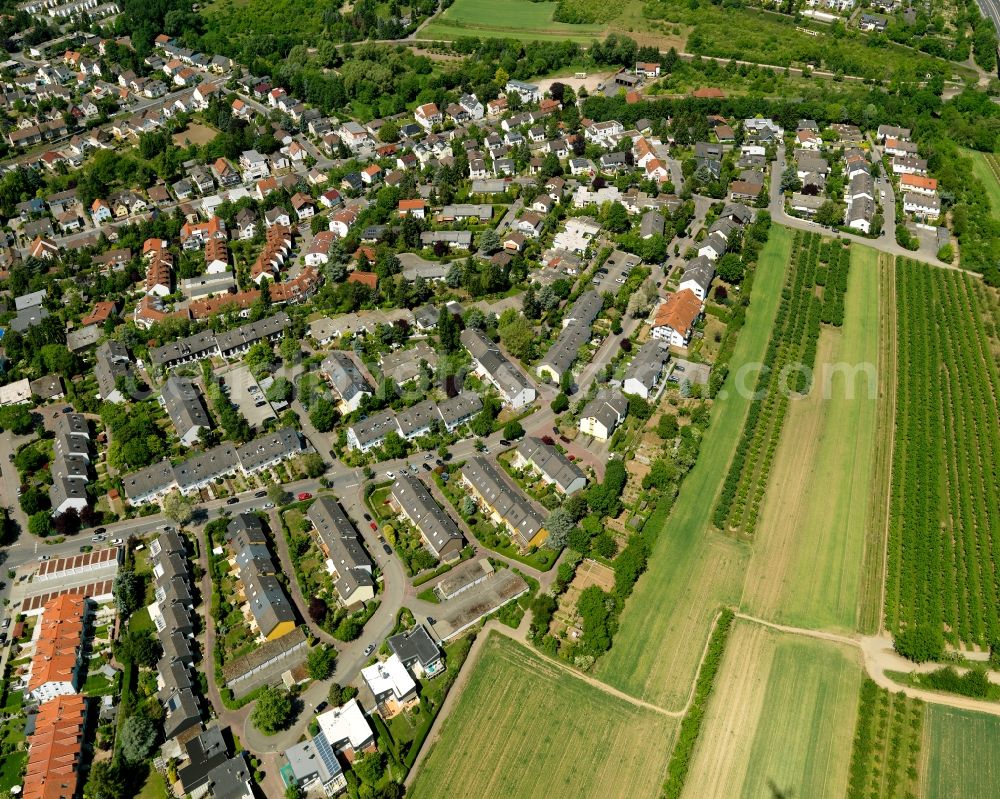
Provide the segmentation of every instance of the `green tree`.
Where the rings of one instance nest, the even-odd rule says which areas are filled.
[[[492,228],[489,228],[482,233],[479,239],[479,251],[485,255],[489,255],[499,250],[501,245],[500,238],[496,231]]]
[[[330,688],[328,694],[328,702],[333,707],[340,707],[358,695],[358,689],[352,686],[343,686],[337,683],[333,683]]]
[[[545,540],[545,545],[552,549],[558,550],[566,546],[572,532],[576,526],[576,522],[572,515],[564,508],[557,508],[550,515],[546,525],[548,536]]]
[[[311,452],[300,456],[300,463],[309,478],[319,478],[326,470],[326,465],[323,460],[322,456],[315,452]]]
[[[504,425],[503,432],[504,438],[512,441],[523,437],[525,433],[523,426],[516,420],[511,420]]]
[[[133,569],[122,567],[118,572],[113,582],[113,596],[120,616],[127,619],[137,608],[141,600],[139,593],[139,582]]]
[[[656,431],[658,436],[665,441],[671,441],[676,438],[679,428],[676,415],[671,413],[664,413],[659,418]]]
[[[309,414],[309,418],[312,425],[320,432],[328,432],[333,429],[337,418],[337,411],[335,406],[331,400],[323,397],[319,397],[312,404]]]
[[[267,491],[268,499],[277,506],[281,506],[287,502],[289,496],[288,493],[281,484],[273,483],[267,487]]]
[[[919,663],[940,659],[944,650],[944,642],[943,633],[939,625],[927,623],[905,628],[894,636],[894,648],[897,653],[914,662]]]
[[[721,258],[716,266],[716,271],[720,278],[726,282],[732,284],[740,284],[744,278],[745,268],[743,263],[740,257],[733,253],[727,253]]]
[[[83,793],[84,799],[119,799],[126,795],[125,780],[116,762],[111,760],[94,761],[90,769]]]
[[[160,644],[151,631],[144,629],[130,629],[123,635],[119,637],[114,649],[116,659],[124,663],[134,663],[140,666],[152,667],[156,664],[161,652]]]
[[[273,403],[278,403],[287,402],[291,399],[293,387],[291,382],[286,377],[277,377],[269,387],[266,392],[266,396],[269,401]]]
[[[554,413],[561,413],[568,409],[569,405],[569,400],[565,393],[561,392],[551,401],[550,406]]]
[[[260,730],[266,734],[273,734],[288,727],[292,720],[293,714],[293,707],[290,695],[286,690],[271,686],[267,686],[262,691],[251,714],[251,722]]]
[[[143,762],[151,753],[157,737],[157,732],[152,722],[143,713],[135,713],[127,718],[121,727],[120,736],[121,753],[126,762],[136,764]]]
[[[438,334],[441,351],[447,354],[457,352],[461,347],[459,323],[445,304],[440,310],[438,322]]]
[[[318,680],[326,680],[333,672],[336,661],[336,651],[329,647],[319,644],[311,649],[307,657],[307,671],[311,679]]]
[[[364,785],[374,785],[381,779],[384,772],[384,767],[383,756],[378,752],[371,752],[361,756],[354,761],[351,768]]]
[[[178,525],[182,526],[192,519],[193,511],[193,502],[189,497],[182,495],[178,490],[174,490],[165,496],[162,502],[162,507],[164,515]]]
[[[386,435],[383,442],[382,448],[387,458],[392,459],[405,458],[408,451],[406,441],[396,432],[390,430]]]
[[[43,538],[48,536],[52,532],[51,521],[51,514],[46,511],[40,511],[31,515],[29,519],[28,526],[29,533],[35,536]]]

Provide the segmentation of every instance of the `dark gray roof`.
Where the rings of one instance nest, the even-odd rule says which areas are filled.
[[[600,392],[581,412],[581,418],[593,418],[597,420],[608,430],[613,429],[627,412],[628,404],[627,398],[619,392],[611,390]]]
[[[532,437],[526,437],[518,443],[517,451],[524,460],[530,461],[534,468],[544,475],[564,492],[571,488],[574,482],[585,478],[584,472],[553,445],[547,445],[540,439]]]
[[[242,469],[248,473],[256,471],[280,460],[286,459],[301,451],[303,447],[301,439],[298,433],[294,428],[284,427],[256,438],[239,447],[236,451],[236,456]]]
[[[214,768],[228,759],[228,748],[219,727],[215,726],[206,730],[196,737],[187,742],[186,751],[190,760],[189,764],[179,769],[178,774],[184,792],[190,794],[207,783],[209,774]]]
[[[457,425],[469,419],[482,410],[483,402],[479,395],[471,391],[464,391],[453,397],[438,404],[438,410],[447,428],[451,429]]]
[[[214,767],[208,774],[208,779],[211,796],[215,799],[240,799],[252,793],[248,788],[250,773],[244,754],[240,752]]]
[[[322,361],[321,370],[328,378],[336,395],[346,403],[352,403],[359,394],[372,395],[372,387],[365,377],[357,364],[349,353],[341,351],[333,351]]]
[[[314,526],[337,572],[338,578],[334,583],[338,593],[345,602],[350,602],[350,597],[362,586],[374,587],[374,582],[371,573],[373,562],[363,546],[356,530],[336,500],[329,496],[320,496],[308,509],[307,516]]]
[[[256,570],[257,561],[250,561],[251,568],[241,568],[240,577],[249,607],[258,628],[263,636],[268,636],[280,623],[295,622],[295,614],[281,584],[273,575],[262,574]]]
[[[489,505],[496,512],[515,530],[526,546],[544,526],[544,521],[521,491],[507,482],[493,463],[481,457],[470,458],[462,468],[462,477],[470,483]]]
[[[581,347],[589,341],[592,333],[592,326],[603,306],[603,298],[594,290],[583,293],[564,315],[563,322],[564,326],[554,343],[539,364],[540,367],[551,367],[560,377],[571,368]]]
[[[403,510],[406,516],[412,521],[435,556],[442,559],[446,556],[456,554],[462,547],[463,537],[457,526],[447,512],[439,505],[423,482],[416,477],[402,472],[391,487],[392,498]]]
[[[210,429],[213,425],[203,404],[200,393],[193,382],[186,378],[171,376],[164,385],[161,394],[164,407],[179,436],[183,437],[189,434],[193,428],[199,428]]]
[[[232,330],[220,334],[216,337],[219,351],[224,354],[249,347],[256,343],[281,334],[292,325],[286,312],[282,311],[267,318],[246,324]]]
[[[387,643],[391,651],[409,668],[417,661],[425,669],[441,659],[441,651],[422,625],[418,625],[410,630],[392,636],[387,639]]]
[[[533,387],[529,380],[503,355],[498,346],[485,337],[479,329],[467,328],[460,333],[461,342],[483,369],[508,397],[514,397],[522,391]]]
[[[715,267],[711,260],[704,256],[698,256],[687,264],[681,278],[681,283],[689,281],[693,281],[699,285],[703,292],[707,292],[715,273]]]
[[[171,365],[187,360],[208,357],[219,352],[214,331],[207,330],[192,335],[178,341],[158,347],[149,350],[149,360],[155,366],[168,369]]]
[[[669,361],[669,347],[664,341],[651,338],[642,346],[633,358],[626,371],[623,381],[637,380],[649,391],[655,386],[663,367]]]

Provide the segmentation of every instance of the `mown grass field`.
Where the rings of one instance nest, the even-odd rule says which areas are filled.
[[[925,799],[995,799],[1000,785],[1000,717],[929,704],[925,725],[923,781],[921,796]]]
[[[832,364],[845,364],[851,369],[878,362],[879,270],[877,251],[854,245],[842,328],[823,327],[817,349],[816,378],[808,397],[791,402],[764,501],[742,599],[743,609],[749,614],[796,626],[852,631],[856,628],[862,561],[867,541],[881,551],[881,531],[866,531],[870,503],[878,500],[869,492],[875,451],[877,378],[874,372],[832,370]]]
[[[407,795],[415,799],[464,799],[468,797],[506,799],[532,799],[536,797],[609,799],[656,795],[662,782],[678,724],[676,720],[611,695],[537,657],[531,651],[504,636],[491,635],[463,693]]]
[[[857,698],[862,678],[856,651],[842,645],[775,632],[754,623],[735,622],[682,795],[686,799],[718,799],[774,797],[842,798],[845,794],[857,711]]]
[[[541,40],[572,40],[586,42],[599,37],[604,27],[600,25],[572,25],[555,22],[552,17],[558,3],[552,2],[532,2],[528,0],[458,0],[419,32],[419,39],[447,40],[467,36],[517,39],[526,41]]]
[[[688,696],[714,614],[720,604],[737,603],[748,559],[748,546],[710,531],[713,505],[739,437],[750,402],[747,392],[736,392],[736,374],[742,364],[761,362],[776,314],[792,244],[792,231],[775,225],[759,259],[746,324],[740,334],[730,365],[730,376],[713,409],[713,416],[697,462],[685,480],[670,517],[665,519],[649,561],[648,573],[641,578],[625,607],[612,650],[598,662],[597,675],[606,682],[643,699],[673,710],[682,708]]]
[[[989,154],[975,151],[967,150],[965,154],[973,160],[973,173],[983,184],[994,213],[1000,214],[1000,158],[995,154]]]

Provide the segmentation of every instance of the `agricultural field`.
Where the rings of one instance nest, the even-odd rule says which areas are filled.
[[[792,267],[787,274],[775,324],[761,370],[757,370],[755,388],[745,387],[759,397],[750,406],[738,449],[731,463],[713,514],[713,521],[718,528],[751,536],[755,531],[783,425],[792,398],[824,387],[813,380],[821,323],[842,326],[850,260],[849,249],[835,242],[823,242],[819,234],[795,232]]]
[[[776,632],[763,626],[738,620],[733,627],[686,782],[685,799],[780,796],[791,797],[843,797],[847,789],[850,754],[857,713],[857,698],[862,679],[857,652],[843,645]]]
[[[922,791],[920,795],[926,799],[991,799],[997,795],[997,787],[1000,783],[1000,717],[929,704],[925,726]]]
[[[730,376],[714,405],[712,418],[697,462],[685,480],[669,517],[653,516],[647,523],[662,529],[651,553],[647,575],[640,579],[620,616],[620,624],[612,650],[599,660],[596,668],[599,678],[631,694],[670,709],[680,710],[687,701],[712,620],[720,604],[737,604],[749,554],[746,545],[711,531],[712,498],[717,494],[727,465],[736,448],[739,432],[752,400],[744,392],[736,391],[736,374],[742,364],[761,361],[776,314],[792,245],[791,230],[774,225],[756,268],[746,325],[740,333],[730,364]]]
[[[902,692],[894,694],[877,686],[873,681],[866,679],[861,688],[851,765],[850,783],[847,795],[848,799],[905,799],[917,795],[925,709],[922,700],[907,698]]]
[[[521,799],[544,796],[605,797],[655,796],[662,782],[678,724],[677,720],[607,693],[505,637],[493,633],[487,640],[469,681],[407,795],[417,799],[445,799],[471,797]]]
[[[865,529],[877,496],[869,489],[873,478],[878,378],[890,378],[892,367],[879,369],[880,268],[892,274],[888,266],[880,267],[877,251],[856,245],[851,248],[851,261],[843,327],[822,327],[815,357],[818,379],[807,397],[791,402],[765,496],[741,604],[748,614],[795,626],[850,631],[857,629],[863,554],[869,545],[881,552],[882,530]],[[826,365],[846,364],[856,372],[830,371],[828,380],[824,375]],[[879,592],[865,598],[877,606]]]
[[[916,262],[900,261],[896,268],[897,311],[897,396],[886,576],[885,625],[891,632],[916,623],[945,629],[945,636],[953,642],[984,645],[1000,636],[1000,576],[997,572],[1000,549],[1000,377],[985,327],[988,308],[984,308],[973,278],[958,272],[930,268]]]
[[[457,0],[418,33],[421,39],[445,40],[468,36],[520,39],[525,41],[568,40],[588,42],[601,36],[604,26],[595,24],[575,25],[555,22],[552,18],[558,4],[554,2],[532,2],[528,0]]]

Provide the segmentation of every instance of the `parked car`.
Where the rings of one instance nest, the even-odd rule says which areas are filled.
[[[430,472],[432,471],[431,467],[426,463],[422,464],[422,466],[425,471]]]
[[[328,706],[328,701],[322,701],[316,706],[315,711],[318,714],[325,710]]]
[[[122,538],[115,538],[111,540],[111,544],[116,545],[122,545],[124,542]]]
[[[570,443],[570,440],[565,436],[560,434],[559,438],[561,442],[568,444]]]
[[[266,510],[273,509],[275,506],[273,502],[267,502],[261,507]]]
[[[386,543],[385,542],[382,546],[383,550],[384,550],[385,554],[390,555],[392,554],[392,550],[390,546]]]
[[[371,654],[376,649],[376,644],[372,643],[366,647],[364,651],[364,655],[367,656]]]
[[[47,555],[43,555],[38,557],[38,561],[41,562],[47,561],[51,558]]]
[[[163,525],[161,529],[167,532],[172,532],[174,531],[174,527],[170,525]]]
[[[304,501],[312,498],[311,493],[307,492],[301,492],[297,494],[297,499],[300,501]]]
[[[262,498],[267,496],[267,491],[265,490],[262,490],[255,492],[254,497],[257,498]]]
[[[416,464],[409,464],[409,468],[411,472],[415,474],[416,473],[418,472],[418,468]]]
[[[68,413],[73,412],[73,408],[70,406],[66,406],[62,408],[62,412],[64,413]]]
[[[433,456],[431,455],[433,454],[429,452],[425,454],[424,459],[425,460],[430,460]]]
[[[373,521],[371,521],[369,526],[373,531],[377,531],[378,529],[377,523]]]
[[[386,477],[392,479],[390,478],[394,478],[394,473],[391,471],[386,471]]]
[[[94,534],[97,535],[102,535],[106,533],[107,531],[105,527],[99,527],[94,530]]]
[[[372,521],[372,517],[367,512],[363,514],[363,516],[364,520],[369,522]]]
[[[226,505],[233,505],[238,503],[240,498],[236,497],[231,497],[226,500]]]
[[[510,446],[510,441],[505,439],[501,439],[499,443],[502,446]]]
[[[96,542],[100,542],[104,540],[105,540],[105,536],[101,535],[95,535],[91,537],[91,541]]]

